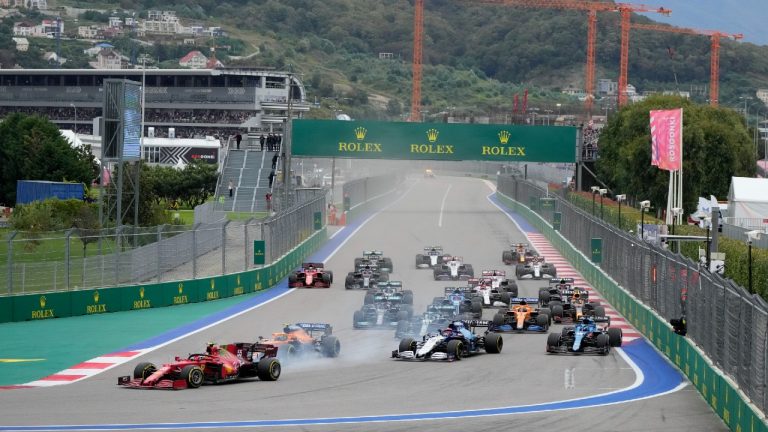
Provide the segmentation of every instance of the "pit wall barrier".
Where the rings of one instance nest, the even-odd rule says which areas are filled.
[[[74,291],[0,297],[0,323],[86,315],[163,307],[214,300],[256,292],[272,287],[284,278],[306,258],[327,240],[327,227],[323,227],[273,263],[260,268],[237,273],[191,280]]]
[[[404,177],[397,175],[380,175],[382,176],[368,177],[359,179],[344,184],[343,188],[344,200],[343,204],[345,223],[350,223],[358,219],[382,208],[394,199],[400,191],[400,187],[403,185]]]
[[[496,196],[501,204],[523,217],[543,234],[552,244],[592,285],[603,297],[653,344],[662,353],[685,374],[708,404],[732,431],[741,432],[768,432],[768,425],[764,417],[738,389],[734,382],[723,374],[691,341],[674,333],[670,325],[656,313],[629,294],[577,249],[557,231],[536,213],[528,207],[497,191]]]

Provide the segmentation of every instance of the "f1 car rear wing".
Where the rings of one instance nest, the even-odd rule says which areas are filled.
[[[456,292],[459,292],[465,294],[472,293],[473,291],[472,287],[468,286],[464,286],[466,287],[445,287],[443,292],[447,295],[452,294]]]
[[[574,278],[554,278],[549,280],[549,284],[552,285],[568,284],[572,284],[576,282]]]
[[[510,305],[513,304],[519,304],[523,302],[524,301],[528,304],[538,304],[539,301],[538,298],[522,298],[516,297],[510,299]]]
[[[297,323],[296,326],[300,327],[305,330],[309,332],[314,331],[323,331],[327,334],[332,334],[332,326],[327,323]]]
[[[365,250],[367,251],[363,251],[363,257],[368,257],[379,258],[383,256],[383,252],[378,250]]]
[[[469,320],[471,321],[466,321],[466,323],[470,328],[483,327],[489,327],[492,325],[492,321],[486,320]]]
[[[474,287],[479,286],[481,282],[484,282],[488,284],[493,282],[492,278],[487,277],[484,277],[480,278],[471,278],[467,280],[468,286]]]
[[[510,245],[512,246],[510,247],[515,248],[526,248],[530,245],[526,243],[514,243]]]
[[[506,271],[502,270],[483,270],[481,274],[484,277],[489,277],[498,276],[505,277],[506,275]]]
[[[434,250],[438,252],[442,252],[443,251],[443,247],[441,246],[425,246],[424,249],[425,252],[429,252],[433,250]]]
[[[322,263],[302,263],[302,268],[307,269],[305,268],[312,267],[319,269],[323,269],[324,268],[324,264]]]
[[[606,317],[593,317],[589,318],[591,319],[596,323],[606,323],[606,327],[609,327],[610,325],[610,317],[608,316],[604,316]]]

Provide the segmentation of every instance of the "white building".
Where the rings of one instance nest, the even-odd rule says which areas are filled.
[[[618,92],[618,83],[609,79],[599,79],[597,83],[597,94],[600,96],[615,96]]]
[[[123,22],[121,18],[113,16],[111,16],[110,18],[109,16],[108,26],[111,27],[118,28],[122,28],[123,26]]]
[[[100,29],[99,26],[93,25],[88,26],[78,26],[78,36],[82,38],[88,39],[92,39],[96,38]]]
[[[195,69],[200,69],[205,68],[208,62],[208,58],[198,50],[195,50],[190,52],[181,59],[180,58],[179,64],[180,66]]]
[[[768,89],[758,89],[755,96],[765,104],[768,105]]]
[[[97,56],[97,67],[100,69],[122,69],[122,60],[120,55],[110,49],[102,49]]]
[[[30,9],[36,8],[42,10],[47,10],[47,0],[0,0],[0,6],[5,7],[24,7]]]
[[[24,22],[15,22],[13,29],[13,35],[19,37],[29,37],[38,36],[38,30],[37,26]]]
[[[16,50],[21,52],[25,52],[28,51],[29,47],[29,42],[26,38],[20,37],[16,37],[12,38],[13,42],[16,44]]]
[[[142,31],[147,34],[175,34],[180,33],[181,27],[179,20],[174,11],[164,11],[150,10],[148,13],[148,19],[142,22]]]

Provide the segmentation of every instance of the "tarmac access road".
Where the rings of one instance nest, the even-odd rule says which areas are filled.
[[[503,267],[499,255],[512,242],[527,241],[510,218],[487,199],[491,191],[485,181],[467,178],[441,177],[416,181],[397,201],[369,220],[351,237],[348,231],[330,241],[342,244],[325,264],[336,273],[332,289],[288,290],[268,303],[145,354],[141,358],[85,380],[61,386],[0,392],[0,431],[14,429],[4,425],[29,425],[31,430],[44,430],[37,425],[85,425],[55,430],[121,430],[214,428],[219,431],[270,426],[269,430],[402,431],[415,429],[457,431],[570,429],[600,431],[723,431],[727,428],[683,377],[641,338],[605,356],[555,356],[544,353],[547,334],[507,334],[501,355],[485,354],[451,363],[395,361],[389,355],[399,345],[392,330],[353,330],[352,315],[362,304],[364,291],[345,291],[342,278],[352,269],[353,259],[366,249],[380,249],[395,262],[392,280],[402,280],[406,288],[414,290],[414,310],[420,312],[451,283],[433,281],[431,271],[414,269],[414,257],[427,245],[442,245],[446,252],[461,256],[478,271]],[[136,361],[167,362],[177,355],[200,351],[207,341],[251,340],[278,330],[287,322],[330,322],[343,347],[340,358],[284,363],[283,374],[277,382],[244,382],[180,391],[136,391],[116,387],[117,376],[131,374]],[[520,281],[520,296],[536,296],[541,281]],[[485,310],[485,318],[491,318],[493,310]]]

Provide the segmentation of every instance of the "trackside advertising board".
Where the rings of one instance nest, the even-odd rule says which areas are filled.
[[[493,161],[559,162],[566,163],[575,162],[577,143],[577,128],[565,126],[541,126],[423,123],[317,120],[300,120],[292,121],[292,155],[300,157],[331,157],[377,159],[462,161],[468,160]]]

